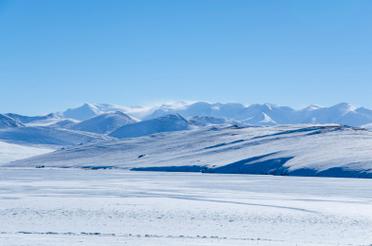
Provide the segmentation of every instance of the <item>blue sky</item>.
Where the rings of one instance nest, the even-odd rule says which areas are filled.
[[[346,101],[357,105],[372,106],[372,1],[314,0],[303,1],[267,0],[131,0],[114,1],[74,0],[55,1],[43,0],[0,0],[0,112],[15,112],[27,114],[45,113],[59,110],[85,102],[102,102],[133,105],[173,100],[204,100],[213,102],[272,103],[300,107],[313,103],[325,106]]]

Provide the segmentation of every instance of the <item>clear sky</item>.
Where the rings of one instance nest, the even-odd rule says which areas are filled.
[[[300,107],[310,104],[330,105],[340,102],[345,102],[372,107],[372,1],[345,0],[271,0],[119,0],[115,1],[105,0],[0,0],[0,112],[14,112],[28,114],[44,113],[61,110],[84,102],[111,103],[133,105],[172,100],[204,100],[213,102],[272,103]]]

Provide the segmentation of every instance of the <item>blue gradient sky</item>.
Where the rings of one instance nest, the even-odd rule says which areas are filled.
[[[267,0],[172,0],[124,1],[65,0],[61,1],[39,0],[0,0],[0,112],[13,112],[32,114],[56,111],[85,102],[102,102],[133,105],[172,100],[184,100],[231,101],[249,104],[267,102],[299,107],[314,103],[325,106],[346,101],[357,105],[372,106],[372,1],[314,0],[303,1]]]

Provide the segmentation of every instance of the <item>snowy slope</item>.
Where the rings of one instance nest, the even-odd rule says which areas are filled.
[[[16,120],[6,115],[0,114],[0,129],[8,128],[12,128],[19,127],[23,126],[23,124]]]
[[[77,123],[80,121],[73,119],[69,118],[65,118],[62,114],[58,113],[51,113],[47,115],[39,116],[26,116],[12,113],[8,113],[5,115],[21,123],[26,126],[31,126],[35,127],[40,126],[47,126],[59,128],[67,128],[72,125]]]
[[[48,125],[49,122],[54,122],[61,119],[61,116],[57,114],[51,113],[47,115],[39,116],[28,116],[11,113],[7,113],[6,115],[11,118],[16,120],[26,125],[32,125],[30,124],[37,125]]]
[[[251,118],[244,121],[243,122],[254,125],[265,126],[276,125],[277,123],[269,116],[265,113],[259,113]]]
[[[157,133],[166,132],[179,131],[188,129],[189,125],[187,121],[181,115],[175,114],[177,115],[168,115],[154,119],[142,121],[137,123],[126,125],[123,126],[110,134],[110,136],[118,138],[123,138],[138,137]]]
[[[334,125],[317,125],[313,126],[303,125],[295,126],[265,127],[240,127],[236,126],[224,127],[207,127],[201,129],[167,133],[125,140],[102,142],[55,152],[50,154],[12,163],[11,166],[35,166],[41,163],[48,166],[111,166],[126,168],[134,168],[164,171],[194,171],[228,173],[243,173],[289,175],[324,176],[371,177],[372,163],[372,132],[364,130]]]
[[[192,124],[198,126],[218,125],[224,124],[228,122],[224,118],[220,118],[208,116],[195,116],[190,119],[189,120],[190,124]]]
[[[72,108],[68,109],[62,113],[63,116],[67,118],[70,118],[78,120],[86,120],[90,118],[92,118],[102,113],[104,113],[99,110],[98,106],[97,108],[94,104],[85,103],[85,104],[81,106],[76,108]]]
[[[8,163],[9,162],[20,159],[28,158],[32,156],[39,155],[47,153],[54,151],[54,149],[48,148],[34,147],[8,143],[0,141],[0,164]]]
[[[19,128],[4,129],[0,130],[0,140],[12,143],[16,143],[36,145],[59,145],[63,146],[68,145],[74,145],[91,142],[109,139],[111,138],[104,136],[91,133],[62,129],[47,127],[23,127]]]
[[[125,125],[131,124],[136,122],[134,119],[127,115],[119,111],[114,112],[110,113],[105,113],[81,122],[71,127],[71,129],[79,130],[84,131],[104,134],[109,133]]]
[[[48,127],[58,128],[62,128],[69,129],[73,127],[75,125],[79,123],[80,123],[80,121],[72,119],[62,119],[58,121],[47,126],[50,126]]]

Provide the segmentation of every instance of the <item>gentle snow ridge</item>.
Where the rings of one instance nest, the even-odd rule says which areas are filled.
[[[57,167],[93,167],[136,168],[138,170],[177,171],[195,171],[225,173],[240,173],[286,175],[317,176],[372,177],[372,146],[372,132],[362,129],[332,125],[315,125],[259,127],[244,127],[231,125],[231,126],[207,127],[191,130],[164,133],[118,141],[107,141],[70,148],[49,154],[11,163],[10,166],[36,166],[41,165]]]

